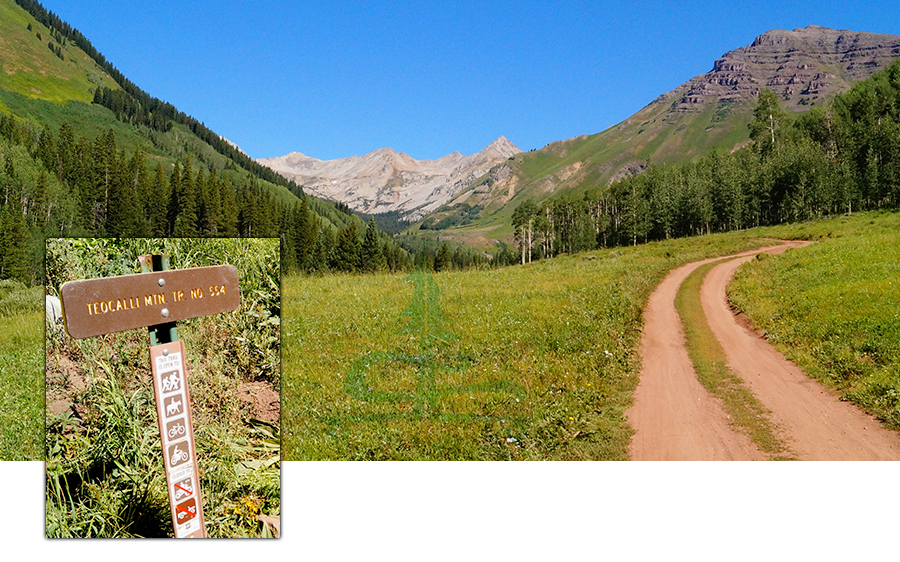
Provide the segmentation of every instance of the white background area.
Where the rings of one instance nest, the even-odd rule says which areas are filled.
[[[7,486],[0,529],[5,559],[47,558],[69,562],[107,560],[110,555],[130,562],[184,560],[184,556],[214,556],[216,560],[252,560],[258,556],[283,555],[285,560],[617,560],[691,559],[696,560],[858,560],[897,552],[900,463],[520,463],[285,462],[282,466],[282,539],[191,541],[187,546],[183,540],[46,540],[44,529],[44,463],[34,462],[0,462],[0,476]]]

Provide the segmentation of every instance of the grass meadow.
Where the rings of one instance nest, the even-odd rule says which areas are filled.
[[[777,256],[762,256],[740,268],[729,288],[731,303],[747,314],[756,327],[765,331],[767,339],[810,375],[840,392],[841,396],[856,403],[895,429],[900,429],[900,213],[862,213],[853,216],[774,229],[779,235],[818,240],[812,246]]]
[[[314,277],[289,277],[284,280],[284,454],[286,460],[376,459],[431,460],[626,460],[631,431],[624,417],[638,379],[641,312],[648,295],[671,268],[693,260],[742,251],[759,245],[750,235],[712,236],[605,250],[495,270],[439,273],[426,280],[424,274]],[[423,299],[428,302],[426,309],[416,304]]]
[[[406,275],[285,278],[284,419],[284,459],[360,459],[499,460],[626,459],[631,430],[625,419],[640,370],[638,348],[645,298],[669,270],[688,261],[743,251],[775,238],[816,240],[817,244],[777,256],[765,255],[740,269],[730,290],[734,304],[747,312],[777,346],[813,376],[827,383],[894,427],[900,427],[900,290],[900,216],[896,213],[864,213],[843,217],[587,253],[497,270],[433,274],[435,317],[429,322],[413,322],[421,279]],[[721,372],[708,385],[730,394],[759,444],[779,458],[785,453],[761,419],[759,406]],[[426,331],[435,325],[447,333],[441,339]]]
[[[43,292],[41,287],[27,288],[20,284],[9,280],[2,280],[0,284],[0,461],[26,461],[43,459],[43,376],[44,357],[42,352],[44,335]]]
[[[279,436],[285,460],[390,459],[479,460],[516,459],[625,459],[631,431],[624,418],[637,382],[641,310],[649,293],[670,269],[688,261],[750,249],[766,238],[803,238],[817,243],[779,256],[764,256],[742,267],[729,288],[731,298],[780,349],[809,372],[897,428],[900,390],[900,274],[900,213],[866,213],[845,217],[594,252],[497,270],[395,275],[283,278],[282,423],[280,436],[270,426],[244,424],[240,416],[200,431],[198,446],[221,462],[204,489],[224,491],[224,500],[206,514],[223,529],[258,529],[253,504],[259,505],[258,487],[233,484],[272,461]],[[104,482],[116,482],[115,490],[129,489],[133,500],[157,484],[141,482],[133,466],[156,462],[155,422],[141,413],[150,391],[137,383],[147,355],[144,335],[104,337],[78,351],[70,391],[81,405],[47,421],[48,481],[60,535],[87,531],[73,528],[80,509],[119,510],[123,506],[101,498]],[[43,389],[40,379],[42,324],[39,293],[29,297],[20,291],[2,294],[0,310],[4,459],[37,459],[43,454],[36,438],[41,429]],[[192,366],[206,363],[227,373],[233,360],[247,362],[265,346],[249,344],[257,327],[273,320],[258,309],[242,335],[224,335],[217,327],[192,319],[180,332],[190,351]],[[191,387],[208,412],[227,411],[239,405],[216,390],[247,374],[240,372]],[[134,451],[124,469],[97,444],[97,435],[117,435],[117,451]],[[230,340],[232,348],[203,351],[208,341]],[[116,258],[91,267],[115,272]],[[157,505],[165,499],[147,491],[147,505]],[[63,351],[71,344],[58,343],[48,352]]]

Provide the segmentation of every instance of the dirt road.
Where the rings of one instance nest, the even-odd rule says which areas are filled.
[[[709,324],[728,356],[729,367],[740,376],[762,404],[772,411],[771,419],[794,457],[803,460],[900,460],[900,437],[848,402],[842,402],[788,361],[766,341],[740,325],[728,306],[725,289],[737,268],[760,252],[779,253],[807,243],[789,242],[780,245],[735,255],[710,270],[701,289],[701,302]],[[641,346],[643,367],[633,406],[625,413],[635,432],[629,453],[633,460],[766,460],[767,456],[756,448],[745,434],[734,429],[720,401],[701,386],[687,353],[681,322],[673,302],[681,284],[697,267],[724,258],[715,258],[692,263],[673,270],[650,296],[644,318],[645,323]]]

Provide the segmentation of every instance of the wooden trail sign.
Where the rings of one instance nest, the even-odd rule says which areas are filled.
[[[67,332],[74,338],[83,338],[165,323],[237,309],[240,303],[237,269],[232,265],[216,266],[154,272],[69,282],[62,285],[60,292]]]
[[[69,282],[59,288],[67,332],[74,338],[83,338],[143,327],[149,328],[151,336],[150,360],[172,521],[176,538],[202,538],[206,536],[187,379],[188,368],[183,342],[178,341],[174,323],[179,320],[234,310],[241,306],[237,269],[231,265],[168,270],[168,256],[140,256],[140,262],[145,273]]]

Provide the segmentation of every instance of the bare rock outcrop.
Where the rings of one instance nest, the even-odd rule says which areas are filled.
[[[854,82],[862,80],[900,56],[900,36],[831,29],[817,26],[809,26],[801,29],[770,31],[756,38],[751,45],[728,52],[715,62],[710,72],[694,78],[658,101],[672,104],[673,112],[702,112],[705,104],[738,103],[751,101],[763,87],[773,90],[781,97],[786,106],[796,108],[845,90]]]

